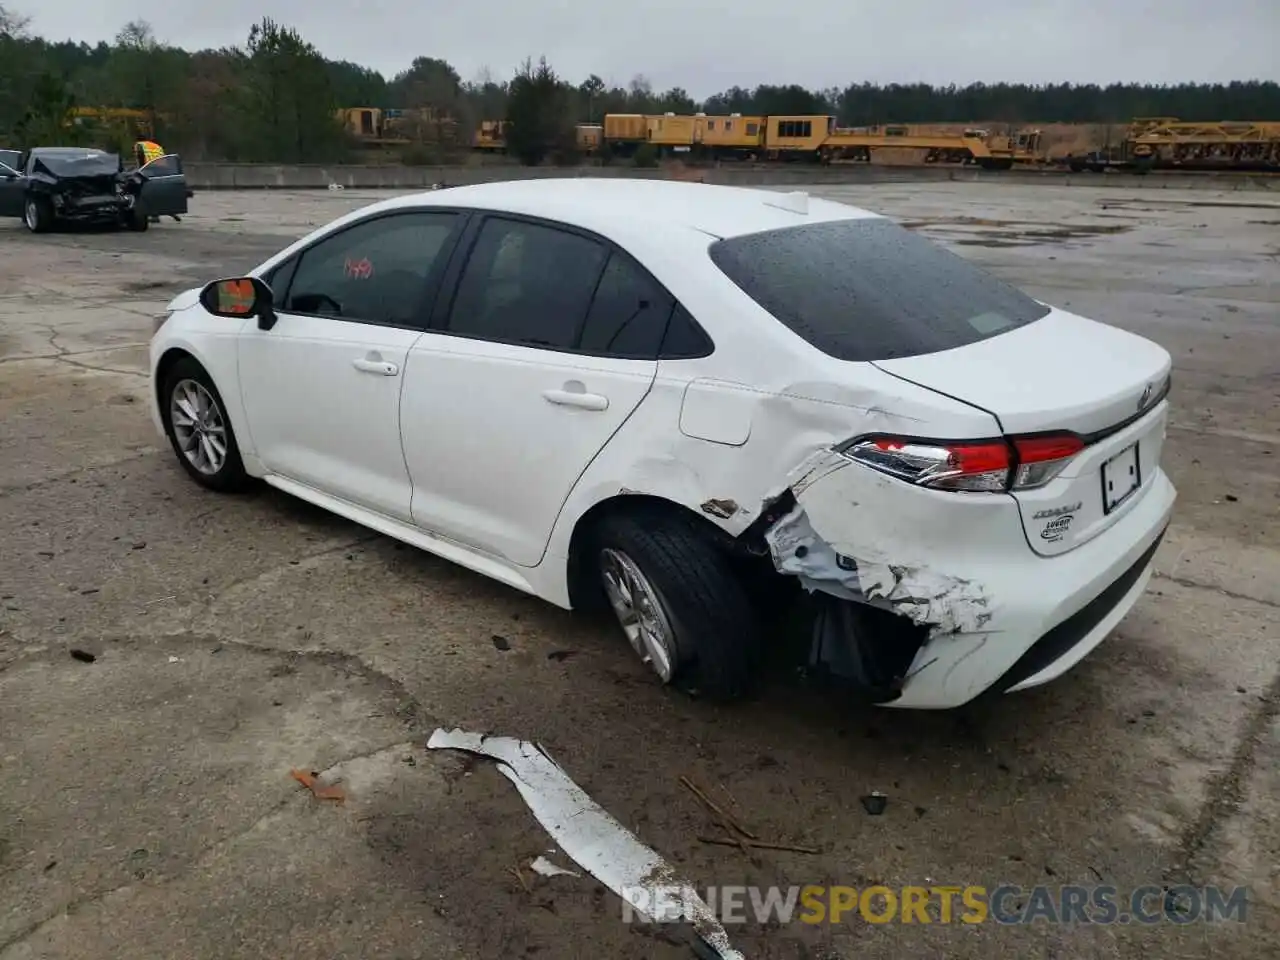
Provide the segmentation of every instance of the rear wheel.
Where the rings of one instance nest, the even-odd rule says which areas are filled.
[[[44,233],[52,229],[54,218],[52,206],[46,197],[31,195],[25,198],[23,220],[25,226],[31,233]]]
[[[221,397],[208,374],[194,358],[184,357],[176,362],[165,374],[161,388],[160,403],[166,433],[182,467],[199,484],[213,490],[228,491],[243,489],[249,482],[238,448],[235,436]]]
[[[618,514],[604,518],[596,529],[591,546],[594,573],[617,620],[634,650],[662,681],[721,702],[741,698],[754,691],[761,645],[759,625],[746,591],[725,554],[699,518],[666,511]]]

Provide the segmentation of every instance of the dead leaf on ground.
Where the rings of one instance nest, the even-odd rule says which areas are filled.
[[[291,777],[310,790],[314,797],[321,800],[332,800],[340,804],[345,803],[345,793],[340,786],[333,785],[325,786],[320,783],[314,773],[298,769],[291,769]]]

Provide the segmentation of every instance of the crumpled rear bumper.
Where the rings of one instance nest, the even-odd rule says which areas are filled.
[[[1141,595],[1151,568],[1151,557],[1170,519],[1176,491],[1162,470],[1152,476],[1132,509],[1110,529],[1064,555],[1045,559],[1029,549],[1015,499],[1003,494],[960,495],[911,486],[833,454],[823,454],[792,476],[796,507],[765,533],[776,569],[799,577],[807,588],[893,611],[928,631],[903,676],[892,706],[936,709],[960,706],[987,692],[1001,692],[1045,682],[1066,671],[1107,635]]]

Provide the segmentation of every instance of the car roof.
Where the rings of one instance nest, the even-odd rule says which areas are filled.
[[[112,156],[105,151],[92,148],[58,147],[39,147],[32,149],[31,154],[38,156],[61,157],[83,157]]]
[[[720,238],[822,221],[879,217],[870,211],[813,197],[793,198],[780,191],[639,178],[567,177],[503,181],[449,188],[395,198],[378,205],[384,210],[428,205],[469,207],[548,218],[610,236],[638,225],[687,227]]]

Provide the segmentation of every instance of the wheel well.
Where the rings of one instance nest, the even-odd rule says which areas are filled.
[[[153,388],[155,392],[158,409],[164,410],[164,398],[160,395],[166,377],[168,373],[176,363],[183,359],[190,359],[198,363],[199,361],[187,351],[177,347],[166,350],[157,364],[153,381]]]
[[[708,518],[676,502],[654,495],[625,493],[616,495],[596,503],[576,521],[570,542],[567,574],[570,604],[573,609],[589,609],[598,605],[594,580],[589,562],[591,533],[604,518],[624,513],[644,515],[657,523],[664,518],[677,518],[687,523],[691,519],[700,528],[705,529],[712,541],[721,544],[727,552],[734,553],[737,541]]]

